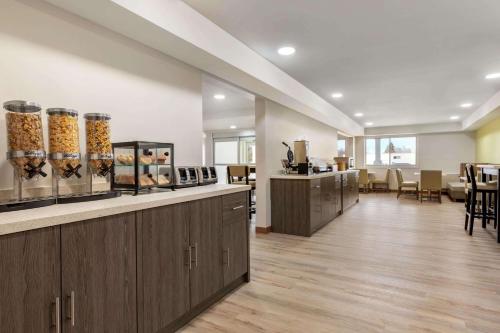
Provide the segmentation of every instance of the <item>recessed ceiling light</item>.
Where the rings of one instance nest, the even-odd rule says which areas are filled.
[[[473,106],[473,104],[468,102],[466,103],[462,103],[460,106],[460,107],[465,108],[469,108]]]
[[[460,117],[456,115],[452,116],[451,115],[450,120],[458,120]]]
[[[493,73],[486,75],[486,77],[484,78],[489,79],[495,79],[500,78],[500,73]]]
[[[294,47],[289,46],[285,46],[278,49],[278,53],[281,55],[288,56],[294,54],[296,51]]]
[[[238,127],[236,125],[232,125],[231,124],[230,129],[235,129]]]
[[[216,94],[215,93],[214,98],[218,100],[223,100],[225,99],[225,95],[221,94]]]
[[[354,116],[360,118],[358,117],[363,117],[364,114],[362,113],[355,113]]]
[[[331,95],[333,97],[331,98],[338,99],[343,97],[343,94],[339,92],[336,92]]]
[[[368,126],[372,126],[373,124],[373,122],[366,122],[365,125]]]

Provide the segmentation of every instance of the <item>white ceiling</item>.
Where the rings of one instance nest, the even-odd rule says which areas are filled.
[[[204,130],[228,130],[232,124],[239,129],[253,129],[255,121],[255,97],[251,94],[222,81],[214,78],[208,75],[203,75],[202,87],[203,97],[203,114]],[[226,97],[222,100],[218,100],[213,97],[217,94],[221,94]]]
[[[451,115],[465,117],[476,108],[464,110],[458,106],[470,100],[477,107],[500,89],[500,79],[494,82],[483,80],[487,73],[500,71],[500,0],[430,0],[422,1],[380,0],[210,0],[184,0],[192,7],[288,73],[350,116],[357,112],[366,114],[359,122],[371,121],[376,126],[384,126],[448,122]],[[275,52],[281,45],[293,45],[298,52],[290,57],[282,57]],[[335,102],[330,96],[335,91],[342,91],[345,97]]]

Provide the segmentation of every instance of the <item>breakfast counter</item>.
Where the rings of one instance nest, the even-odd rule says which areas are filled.
[[[27,330],[39,332],[83,331],[92,332],[173,332],[239,286],[250,280],[249,238],[250,234],[248,191],[251,186],[225,185],[208,185],[167,192],[122,197],[91,202],[56,205],[0,214],[0,302],[0,309],[6,309],[0,319],[0,332],[23,332]]]
[[[271,176],[271,226],[273,232],[309,237],[359,201],[359,170],[348,170],[344,171],[328,172],[310,175],[300,175],[292,174]]]
[[[126,195],[116,198],[97,201],[56,205],[45,207],[2,213],[0,213],[0,235],[59,225],[102,217],[143,210],[158,207],[207,198],[246,191],[250,190],[250,186],[240,185],[215,184],[213,185],[201,186],[181,189],[176,191],[146,194],[136,196]]]
[[[360,171],[356,170],[352,169],[353,170],[339,171],[326,172],[311,174],[311,175],[289,174],[283,174],[273,175],[269,178],[274,179],[279,179],[300,180],[304,180],[319,179],[333,176],[338,175],[350,173],[355,173]]]

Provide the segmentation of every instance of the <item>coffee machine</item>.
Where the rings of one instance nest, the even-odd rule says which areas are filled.
[[[309,175],[313,173],[312,166],[309,159],[309,142],[305,140],[301,140],[297,141],[294,141],[294,163],[297,167],[298,174],[303,175]]]
[[[281,143],[288,148],[287,155],[287,159],[282,159],[282,164],[285,169],[285,173],[292,174],[309,175],[313,173],[312,166],[309,159],[309,142],[304,140],[294,141],[294,148],[293,152],[288,144],[284,142]]]

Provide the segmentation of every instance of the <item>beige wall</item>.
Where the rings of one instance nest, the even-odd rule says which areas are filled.
[[[92,112],[106,112],[112,115],[112,141],[142,140],[172,142],[176,145],[175,157],[177,164],[192,165],[202,163],[202,117],[201,72],[191,67],[131,40],[48,5],[41,1],[25,1],[1,0],[0,5],[0,96],[1,102],[13,99],[27,99],[37,101],[44,107],[71,107],[83,113]],[[11,186],[12,169],[5,159],[6,144],[4,116],[0,115],[0,188]],[[84,150],[83,122],[80,118],[81,149]]]
[[[444,133],[422,134],[417,134],[417,167],[413,168],[403,168],[403,175],[406,180],[419,180],[419,176],[413,174],[422,169],[439,169],[448,175],[443,178],[443,185],[450,181],[458,181],[459,167],[461,162],[475,161],[475,138],[473,132],[453,132],[451,133]],[[356,165],[360,168],[366,167],[364,163],[364,137],[356,137]],[[381,178],[384,177],[386,168],[382,167],[372,167],[368,166],[369,171],[375,172],[377,177]],[[398,189],[394,171],[391,177],[390,187],[393,189]]]
[[[270,176],[278,173],[282,170],[281,159],[286,159],[286,148],[282,145],[282,141],[292,144],[294,140],[300,140],[304,139],[310,141],[310,157],[330,159],[337,155],[337,129],[326,125],[276,103],[257,97],[256,103],[257,181],[257,226],[264,227],[269,226],[271,221],[270,216],[272,208],[270,202]]]
[[[476,133],[476,162],[495,163],[500,163],[500,116],[492,121],[478,129]]]

